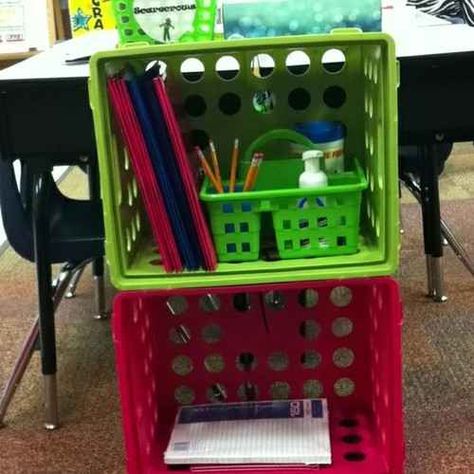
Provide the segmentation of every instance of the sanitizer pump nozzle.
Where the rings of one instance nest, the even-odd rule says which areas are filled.
[[[324,157],[323,151],[314,150],[303,152],[302,158],[304,162],[305,171],[300,175],[299,182],[299,188],[319,188],[328,186],[328,179],[326,174],[321,169],[321,161]]]

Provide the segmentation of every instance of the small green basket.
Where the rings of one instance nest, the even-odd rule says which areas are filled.
[[[258,260],[261,256],[261,242],[265,233],[261,224],[263,213],[270,213],[279,257],[285,259],[346,255],[357,253],[359,245],[359,227],[362,192],[369,186],[358,161],[354,159],[347,172],[328,176],[329,183],[328,187],[311,190],[298,188],[298,179],[304,168],[301,158],[295,157],[291,159],[264,160],[261,166],[255,191],[217,194],[208,179],[204,182],[201,194],[201,198],[207,206],[219,262],[241,262]],[[254,141],[250,146],[240,167],[240,177],[247,169],[254,151],[261,150],[273,141],[288,141],[313,149],[313,143],[303,136],[291,130],[273,130]],[[242,182],[238,188],[242,189]]]

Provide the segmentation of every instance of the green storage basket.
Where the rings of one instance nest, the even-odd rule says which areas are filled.
[[[261,255],[260,247],[262,238],[261,225],[261,217],[263,213],[270,213],[279,257],[283,259],[291,259],[353,254],[359,250],[359,221],[363,190],[367,189],[367,182],[358,160],[353,160],[352,166],[346,166],[347,172],[336,175],[328,175],[329,187],[312,190],[298,188],[298,179],[304,168],[301,157],[275,160],[267,155],[260,168],[255,191],[249,192],[241,192],[217,194],[207,178],[200,196],[207,205],[219,262],[241,262],[258,260]],[[251,144],[240,167],[240,177],[244,176],[254,152],[260,151],[273,141],[288,141],[312,149],[316,146],[305,137],[291,130],[274,130],[259,138]],[[242,188],[244,183],[238,183],[238,187]],[[223,184],[228,187],[228,181]]]
[[[98,53],[91,60],[90,99],[93,112],[99,159],[106,237],[106,252],[113,284],[122,290],[218,286],[390,275],[397,269],[399,249],[399,227],[397,121],[397,67],[393,40],[386,34],[345,30],[326,35],[133,47]],[[167,274],[161,266],[155,243],[151,236],[134,176],[126,153],[116,136],[106,89],[107,74],[128,64],[145,69],[152,61],[160,61],[166,68],[167,83],[171,99],[178,112],[182,129],[189,140],[204,146],[209,136],[214,140],[222,163],[222,176],[229,177],[230,161],[234,139],[239,137],[243,151],[256,139],[272,129],[293,129],[296,123],[320,120],[332,120],[344,123],[348,132],[345,143],[346,155],[359,158],[368,183],[367,191],[363,192],[360,221],[359,251],[348,255],[335,255],[322,258],[297,258],[269,261],[262,259],[237,263],[225,262],[219,264],[216,272],[185,272],[181,274]],[[276,99],[271,113],[259,113],[255,108],[255,96],[262,91],[271,91]],[[343,67],[336,73],[334,65],[327,66],[322,60],[329,50],[338,49],[346,57]],[[295,51],[306,54],[310,63],[308,68],[292,68],[286,63]],[[239,69],[237,75],[219,68],[223,58],[230,58]],[[268,58],[260,63],[265,67],[264,74],[255,74],[255,58]],[[201,64],[195,74],[189,74],[190,65]],[[249,228],[252,232],[260,232],[257,221]]]

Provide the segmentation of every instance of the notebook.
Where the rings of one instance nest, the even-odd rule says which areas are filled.
[[[172,465],[202,465],[223,464],[234,465],[257,464],[321,465],[331,463],[331,451],[327,402],[324,398],[312,400],[295,400],[240,403],[181,407],[178,412],[167,450],[164,454],[165,463]]]

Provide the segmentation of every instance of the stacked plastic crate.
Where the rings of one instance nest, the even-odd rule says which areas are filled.
[[[325,397],[329,400],[333,462],[326,472],[343,473],[403,473],[403,449],[400,330],[402,317],[398,284],[389,277],[398,266],[397,71],[393,41],[384,34],[343,31],[332,35],[126,48],[97,55],[92,59],[90,94],[97,136],[106,229],[106,249],[113,283],[121,292],[115,302],[114,331],[124,423],[128,471],[134,473],[168,473],[162,458],[179,405],[274,399]],[[115,134],[106,92],[107,73],[129,63],[143,70],[156,59],[166,64],[167,81],[173,86],[175,105],[183,112],[183,127],[192,137],[212,137],[223,156],[229,156],[237,132],[244,148],[272,128],[293,128],[295,123],[323,119],[343,122],[347,130],[346,152],[360,161],[364,179],[357,251],[312,258],[292,253],[291,258],[220,262],[216,272],[165,273],[149,232],[141,200],[127,156]],[[273,113],[259,114],[252,105],[256,92],[270,90],[276,99]],[[261,54],[273,58],[270,74],[256,75],[252,64]],[[343,53],[345,61],[337,70],[325,66],[324,55],[333,49]],[[303,72],[289,66],[288,57],[296,50],[311,59]],[[217,66],[222,59],[231,57],[237,66],[233,74],[221,75]],[[205,104],[198,113],[186,110],[191,96]],[[284,213],[291,226],[298,226],[287,202]],[[192,76],[183,72],[188,61],[200,65]],[[232,95],[238,107],[228,108],[223,97]],[[334,226],[350,225],[340,217]],[[274,473],[286,473],[285,468],[274,468]],[[295,102],[294,96],[307,98]]]

